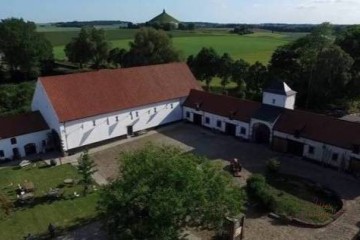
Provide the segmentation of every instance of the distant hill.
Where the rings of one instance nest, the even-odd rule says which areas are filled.
[[[170,15],[169,14],[168,15],[164,9],[163,12],[159,15],[150,20],[148,23],[153,24],[153,23],[164,24],[171,23],[175,24],[179,24],[181,22]]]

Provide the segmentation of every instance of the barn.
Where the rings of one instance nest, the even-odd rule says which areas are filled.
[[[39,78],[32,103],[32,111],[39,111],[51,129],[57,132],[62,141],[62,147],[65,152],[74,151],[80,148],[110,140],[134,135],[140,131],[182,120],[183,113],[182,106],[191,89],[202,89],[185,63],[172,63],[168,64],[110,70],[102,70],[91,72]]]

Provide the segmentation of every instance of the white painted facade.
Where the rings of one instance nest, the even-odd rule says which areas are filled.
[[[351,157],[360,158],[360,154],[354,154],[351,149],[346,149],[324,143],[304,138],[301,137],[297,138],[295,136],[277,131],[274,131],[274,136],[277,137],[302,143],[304,144],[304,148],[302,156],[309,159],[332,166],[337,167],[341,167],[345,169],[349,168],[349,164]]]
[[[1,139],[0,142],[0,151],[1,153],[0,160],[3,160],[7,158],[9,159],[13,159],[14,153],[13,154],[13,149],[17,149],[18,152],[21,158],[26,156],[25,151],[25,146],[29,144],[35,144],[37,153],[41,153],[45,151],[45,146],[48,136],[49,130],[43,130],[45,131],[41,131],[12,137],[12,138]],[[12,145],[11,139],[14,138],[16,143]]]
[[[31,104],[32,111],[40,111],[40,112],[47,124],[48,124],[49,128],[55,130],[59,135],[60,133],[60,125],[59,120],[47,94],[40,81],[37,81],[35,92],[32,101],[32,106]]]
[[[263,103],[266,104],[274,106],[279,107],[290,109],[294,109],[295,105],[295,103],[296,95],[291,95],[289,96],[271,93],[267,92],[263,92]]]
[[[63,146],[65,151],[82,147],[91,144],[127,135],[128,133],[128,126],[132,126],[134,133],[138,131],[144,130],[181,120],[183,115],[181,106],[185,99],[186,98],[180,98],[147,105],[139,107],[121,111],[99,115],[82,119],[66,122],[60,124],[60,135],[63,142]]]
[[[194,114],[198,114],[202,116],[202,125],[211,129],[217,130],[221,132],[225,132],[226,130],[226,123],[234,124],[236,127],[236,134],[235,136],[245,139],[250,139],[250,134],[249,123],[244,122],[236,120],[232,120],[227,117],[225,117],[201,111],[197,111],[194,109],[186,107],[184,107],[184,119],[189,120],[187,121],[193,122],[194,120]]]

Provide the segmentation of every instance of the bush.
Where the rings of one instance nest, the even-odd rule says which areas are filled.
[[[280,166],[280,162],[275,158],[268,160],[266,165],[267,171],[267,173],[272,174],[277,174],[279,172]]]
[[[50,162],[51,167],[52,166],[56,166],[57,164],[56,160],[55,159],[51,159]]]
[[[255,174],[247,180],[247,190],[249,194],[250,195],[256,200],[260,202],[263,206],[270,210],[272,210],[276,208],[276,201],[274,197],[270,192],[264,176],[259,174]]]

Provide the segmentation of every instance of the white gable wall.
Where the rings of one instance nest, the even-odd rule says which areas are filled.
[[[56,131],[60,134],[60,124],[58,118],[54,109],[45,91],[45,90],[40,81],[37,81],[35,92],[32,101],[32,106],[31,104],[32,111],[40,111],[40,112],[44,119],[47,123],[50,129],[54,129]]]
[[[47,130],[43,130],[45,131],[41,131],[27,134],[14,137],[16,138],[16,144],[11,144],[11,138],[1,139],[0,142],[0,150],[4,151],[4,157],[0,157],[0,160],[7,158],[12,159],[13,157],[13,148],[17,148],[21,157],[25,157],[25,148],[24,150],[25,145],[33,143],[36,145],[36,149],[38,153],[44,151],[45,149],[42,143],[43,140],[47,141],[47,135],[49,131]]]
[[[127,126],[133,125],[133,131],[135,132],[177,121],[182,120],[182,108],[181,106],[185,99],[186,98],[178,98],[180,99],[175,99],[130,109],[81,119],[63,123],[60,126],[64,149],[65,151],[88,145],[94,143],[122,136],[127,135]]]

